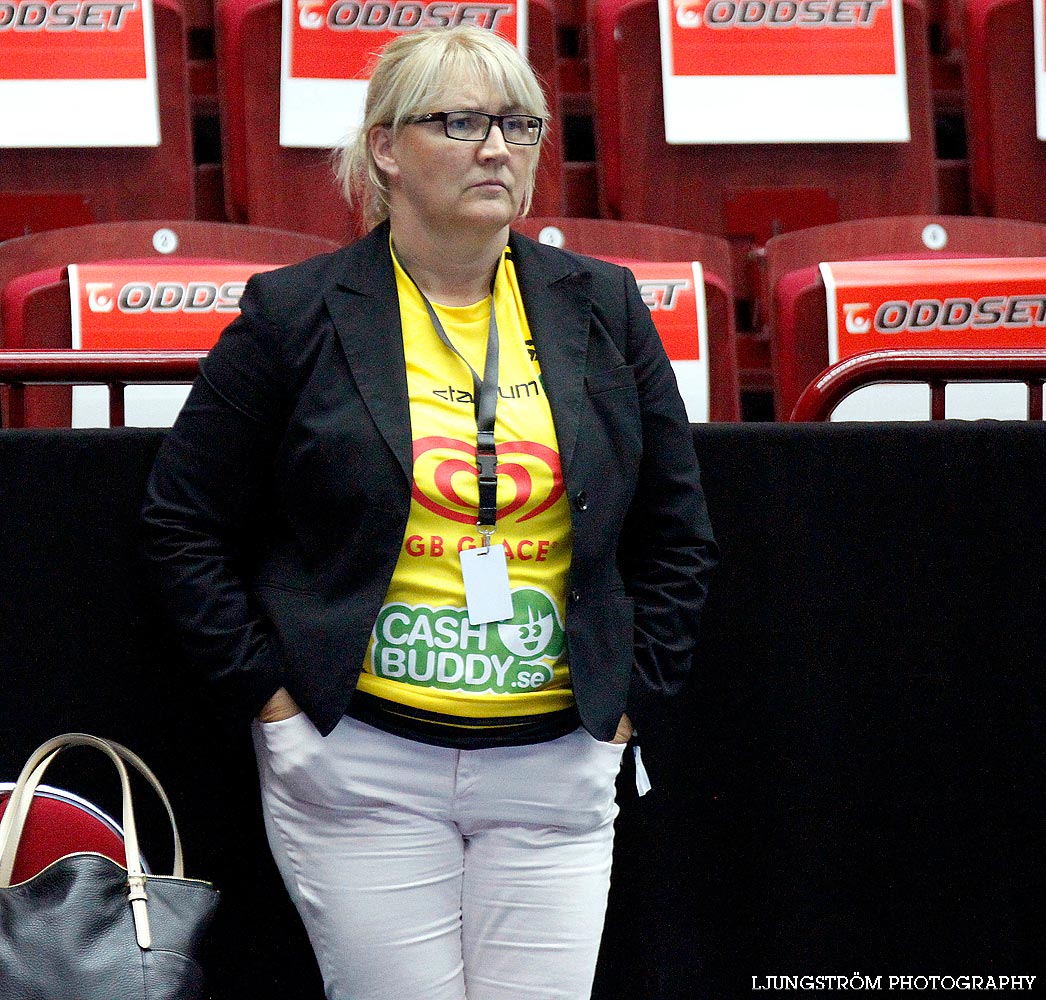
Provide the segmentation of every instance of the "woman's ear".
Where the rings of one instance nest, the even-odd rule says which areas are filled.
[[[372,128],[368,136],[368,144],[375,163],[380,170],[388,176],[392,177],[398,175],[398,165],[393,149],[393,138],[392,129],[387,126],[377,126]]]

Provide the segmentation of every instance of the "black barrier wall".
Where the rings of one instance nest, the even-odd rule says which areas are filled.
[[[692,683],[667,716],[640,735],[655,791],[638,802],[623,772],[614,879],[595,1000],[721,1000],[802,993],[802,977],[855,976],[887,993],[906,987],[904,977],[1040,976],[1025,992],[1046,997],[1046,733],[1043,722],[1046,633],[1046,427],[987,423],[939,425],[707,426],[694,431],[723,562],[715,579]],[[224,721],[180,660],[151,600],[136,552],[137,510],[159,431],[0,432],[0,780],[10,780],[33,747],[61,731],[82,730],[117,739],[143,755],[167,786],[183,829],[189,874],[215,880],[224,893],[208,962],[214,1000],[307,1000],[323,996],[302,930],[284,897],[264,844],[247,733]],[[106,770],[73,751],[48,779],[116,805]],[[143,793],[144,847],[155,870],[170,862],[162,818]]]

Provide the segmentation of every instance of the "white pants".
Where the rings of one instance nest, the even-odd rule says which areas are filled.
[[[597,741],[582,729],[554,741],[528,746],[462,751],[429,746],[388,734],[346,716],[328,738],[321,737],[305,715],[253,727],[268,839],[284,881],[304,921],[331,1000],[589,1000],[608,896],[613,834],[615,782],[623,747]]]

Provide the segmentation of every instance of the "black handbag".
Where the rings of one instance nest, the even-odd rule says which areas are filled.
[[[170,802],[155,776],[135,754],[118,744],[83,734],[58,736],[39,747],[22,769],[0,824],[0,997],[4,1000],[198,1000],[203,997],[203,973],[195,957],[217,905],[218,893],[209,882],[185,878],[181,843]],[[120,774],[126,868],[96,852],[65,855],[28,880],[11,886],[11,876],[29,806],[48,765],[68,746],[91,746],[110,757]],[[174,838],[173,875],[163,877],[143,871],[126,762],[141,773],[159,795],[168,813]]]

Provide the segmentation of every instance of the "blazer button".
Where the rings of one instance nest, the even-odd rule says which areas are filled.
[[[569,595],[570,601],[575,604],[579,602],[581,598],[580,592],[576,590],[572,590]]]
[[[582,490],[577,493],[575,497],[575,503],[578,510],[583,511],[588,510],[588,500],[586,491]]]

